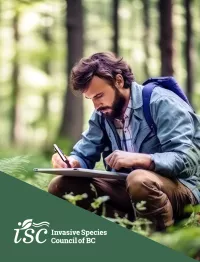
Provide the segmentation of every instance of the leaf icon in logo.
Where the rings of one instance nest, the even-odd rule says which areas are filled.
[[[22,229],[26,229],[30,227],[31,227],[32,223],[32,219],[28,219],[24,221],[22,225]]]

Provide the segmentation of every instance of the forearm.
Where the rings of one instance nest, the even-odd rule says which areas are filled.
[[[152,155],[139,153],[134,153],[134,163],[133,167],[143,168],[147,170],[154,170],[154,162],[151,156]]]
[[[150,170],[154,168],[154,165],[151,155],[145,154],[128,152],[124,151],[116,150],[107,157],[105,159],[106,163],[112,168],[118,170],[122,168],[133,168],[138,169],[136,168],[141,168],[145,169]]]

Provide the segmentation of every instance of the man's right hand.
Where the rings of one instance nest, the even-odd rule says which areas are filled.
[[[67,164],[61,159],[58,153],[55,153],[52,157],[52,162],[53,168],[68,168]],[[68,157],[66,156],[69,161],[70,164],[72,168],[79,168],[81,167],[79,161],[74,158],[71,156]]]

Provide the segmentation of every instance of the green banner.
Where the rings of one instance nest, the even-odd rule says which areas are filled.
[[[0,246],[1,250],[0,255],[0,261],[35,261],[36,257],[40,261],[53,261],[64,258],[62,261],[127,261],[149,261],[160,262],[179,261],[183,262],[192,261],[192,259],[178,252],[161,245],[149,239],[120,226],[114,223],[71,204],[66,201],[53,196],[48,193],[34,187],[1,172],[0,177],[1,216],[0,225]]]

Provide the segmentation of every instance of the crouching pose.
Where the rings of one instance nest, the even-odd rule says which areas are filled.
[[[102,154],[106,166],[111,170],[127,172],[127,177],[125,181],[114,179],[98,179],[58,176],[51,181],[48,189],[50,193],[62,198],[64,194],[72,192],[76,195],[86,193],[89,197],[76,203],[87,210],[92,210],[91,203],[95,197],[95,192],[91,190],[91,184],[93,184],[99,196],[109,196],[109,200],[105,203],[107,216],[113,216],[116,211],[121,216],[127,214],[129,219],[134,220],[135,210],[138,217],[146,218],[152,221],[157,230],[162,230],[173,224],[175,220],[184,218],[184,207],[190,204],[194,205],[200,203],[200,196],[198,180],[200,173],[199,163],[200,153],[200,121],[189,104],[182,97],[158,84],[153,87],[148,101],[144,99],[144,85],[140,85],[135,81],[132,71],[126,62],[110,53],[98,53],[82,59],[72,68],[71,83],[74,90],[79,90],[86,99],[91,99],[95,109],[89,121],[89,129],[82,134],[82,139],[76,143],[68,159],[72,167],[78,167],[92,169],[99,160]],[[52,158],[53,167],[58,168],[67,167],[56,153]],[[137,203],[142,201],[146,202],[144,211],[135,209]],[[149,117],[154,122],[149,126]]]

